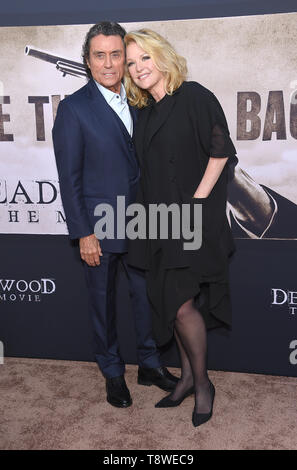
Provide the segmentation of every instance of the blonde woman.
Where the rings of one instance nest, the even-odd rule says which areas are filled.
[[[195,405],[192,416],[193,425],[198,426],[211,419],[215,390],[207,374],[207,329],[231,324],[231,314],[228,279],[228,258],[234,250],[233,240],[226,216],[227,161],[236,162],[236,151],[230,137],[224,113],[215,95],[199,83],[186,81],[187,68],[186,62],[162,36],[148,29],[128,33],[125,37],[127,68],[125,85],[130,103],[140,109],[138,122],[135,131],[135,143],[141,169],[141,181],[137,201],[146,207],[150,204],[190,204],[193,211],[193,204],[200,203],[203,211],[202,234],[202,245],[199,250],[183,250],[183,239],[151,239],[130,241],[129,262],[139,268],[147,270],[147,290],[153,309],[153,330],[159,347],[169,342],[174,335],[178,345],[181,361],[181,377],[174,391],[155,405],[157,408],[178,406],[189,395],[195,394]]]

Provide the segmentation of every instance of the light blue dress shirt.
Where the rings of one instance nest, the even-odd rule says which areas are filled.
[[[115,93],[108,89],[103,86],[96,81],[95,82],[106,101],[117,114],[120,118],[124,124],[127,130],[131,137],[133,133],[133,122],[128,105],[126,92],[122,83],[121,85],[120,94]]]

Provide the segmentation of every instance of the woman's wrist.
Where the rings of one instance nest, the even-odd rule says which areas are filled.
[[[195,193],[193,196],[193,198],[194,198],[197,199],[195,198],[204,199],[208,197],[209,196]]]

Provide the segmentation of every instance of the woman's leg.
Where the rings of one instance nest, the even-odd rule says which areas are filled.
[[[174,390],[170,395],[170,399],[174,400],[178,400],[182,396],[183,396],[185,392],[189,390],[193,384],[193,378],[192,369],[186,352],[182,344],[176,329],[174,331],[175,337],[178,347],[181,363],[181,377]]]
[[[211,409],[211,400],[210,383],[207,372],[207,333],[204,320],[201,314],[195,307],[193,299],[190,299],[181,306],[178,311],[175,322],[175,326],[178,336],[191,367],[195,388],[195,413],[208,413]],[[184,364],[187,365],[187,361],[184,360]],[[179,399],[181,395],[174,398]],[[177,392],[177,386],[175,391]]]

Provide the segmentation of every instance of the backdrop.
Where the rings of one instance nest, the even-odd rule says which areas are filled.
[[[188,61],[189,79],[196,80],[214,92],[221,102],[227,118],[231,135],[238,152],[239,163],[229,189],[227,214],[236,240],[237,252],[231,263],[231,286],[233,310],[233,332],[216,330],[209,334],[209,368],[214,369],[255,372],[296,376],[297,352],[296,318],[297,296],[295,281],[297,222],[296,214],[297,192],[294,182],[296,177],[297,102],[296,55],[294,48],[296,41],[296,13],[269,15],[121,23],[129,31],[144,26],[161,32]],[[93,360],[91,349],[91,327],[87,310],[87,295],[77,247],[68,240],[51,139],[51,130],[59,100],[86,84],[80,56],[82,42],[90,24],[61,26],[1,27],[0,36],[3,52],[1,56],[0,125],[0,222],[1,226],[0,307],[0,336],[6,356],[40,357],[82,360]],[[124,273],[120,271],[118,277],[118,327],[122,351],[127,362],[135,363],[136,358],[133,323]],[[179,365],[176,350],[173,346],[162,354],[166,365]]]

